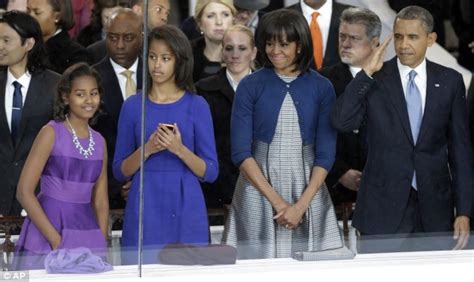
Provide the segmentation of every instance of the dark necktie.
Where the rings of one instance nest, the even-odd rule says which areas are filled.
[[[13,142],[14,144],[16,139],[16,138],[20,125],[21,116],[23,104],[22,94],[21,89],[22,85],[16,81],[14,83],[13,81],[14,90],[12,108],[11,129],[11,135]]]

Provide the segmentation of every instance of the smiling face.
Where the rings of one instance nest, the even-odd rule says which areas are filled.
[[[31,38],[25,41],[25,45],[21,43],[21,38],[17,32],[6,23],[0,23],[0,66],[7,66],[13,69],[18,68],[22,75],[26,70],[28,52],[33,48],[34,44],[34,40]]]
[[[366,33],[366,28],[363,24],[359,24],[355,23],[351,24],[346,22],[341,22],[339,29],[339,54],[342,62],[351,66],[358,67],[363,67],[373,51],[377,46],[379,41],[377,36],[371,40],[368,37]]]
[[[432,32],[428,33],[423,24],[420,20],[412,20],[396,19],[393,29],[395,50],[398,58],[402,64],[414,68],[416,67],[424,60],[427,48],[432,46],[436,40],[436,33]]]
[[[209,40],[217,43],[221,42],[225,31],[228,27],[232,25],[233,21],[233,16],[230,8],[223,4],[214,2],[210,2],[203,10],[202,15],[199,20],[198,24],[205,37]]]
[[[286,35],[281,38],[282,40],[273,39],[266,42],[265,51],[268,58],[272,64],[275,70],[280,74],[289,76],[293,75],[296,68],[295,62],[297,54],[297,46],[296,42],[287,42]]]
[[[250,70],[252,62],[255,59],[257,51],[255,47],[251,44],[251,40],[247,34],[241,31],[231,31],[226,33],[223,39],[223,60],[226,64],[227,68],[231,74],[235,74],[248,73]]]
[[[154,39],[150,44],[148,57],[149,71],[153,84],[175,83],[175,69],[176,59],[174,54],[167,44],[162,40],[158,40]]]
[[[63,95],[63,100],[65,104],[69,106],[69,113],[70,119],[79,119],[87,121],[92,118],[98,109],[100,104],[100,94],[98,85],[96,79],[92,76],[87,75],[85,76],[80,76],[74,79],[71,84],[71,89],[70,93]]]

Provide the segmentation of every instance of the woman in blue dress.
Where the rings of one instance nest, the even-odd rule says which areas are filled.
[[[203,98],[194,94],[192,75],[193,64],[191,47],[184,34],[173,26],[166,25],[152,30],[149,36],[148,69],[150,85],[145,104],[145,134],[144,193],[144,230],[143,234],[144,254],[144,263],[156,263],[158,250],[168,244],[207,244],[209,236],[206,208],[199,181],[211,182],[215,180],[218,174],[218,165],[213,130],[213,125],[209,106]],[[125,212],[122,240],[122,249],[133,251],[122,255],[122,263],[136,263],[136,247],[138,243],[139,196],[141,108],[142,93],[138,93],[126,100],[122,107],[118,125],[118,135],[113,165],[114,175],[120,181],[132,181]]]
[[[336,97],[333,87],[328,80],[309,68],[313,51],[309,29],[304,17],[299,13],[288,10],[278,10],[265,15],[262,19],[257,37],[257,45],[265,67],[244,78],[238,86],[233,105],[231,121],[231,142],[232,160],[240,169],[241,173],[237,181],[230,212],[224,233],[224,242],[237,248],[239,259],[290,257],[294,252],[315,251],[341,248],[343,243],[332,203],[324,181],[335,160],[336,131],[330,126],[329,114]]]

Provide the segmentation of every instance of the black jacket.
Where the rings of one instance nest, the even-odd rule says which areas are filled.
[[[46,48],[47,55],[50,65],[50,69],[51,69],[60,74],[62,74],[66,68],[74,64],[79,62],[83,62],[90,63],[89,55],[85,48],[76,42],[70,39],[68,32],[64,30],[58,34],[48,39],[45,44]]]
[[[234,166],[231,160],[230,133],[230,122],[233,99],[235,94],[227,79],[225,67],[217,73],[217,74],[199,81],[196,85],[197,93],[205,98],[210,107],[214,125],[214,131],[216,142],[216,146],[219,163],[219,175],[216,181],[212,184],[202,183],[203,190],[207,206],[211,208],[222,207],[223,204],[230,204],[232,198],[239,172],[238,168]]]

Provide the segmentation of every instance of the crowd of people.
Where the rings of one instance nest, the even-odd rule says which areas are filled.
[[[473,225],[474,171],[472,134],[466,87],[460,73],[426,59],[426,51],[436,43],[435,20],[427,8],[411,5],[401,8],[393,23],[393,34],[381,39],[382,23],[378,15],[369,9],[341,4],[331,0],[303,0],[289,7],[263,12],[271,1],[197,0],[194,16],[184,20],[181,29],[168,23],[172,5],[169,0],[149,0],[147,28],[144,35],[144,2],[139,0],[26,0],[24,11],[10,10],[0,17],[0,99],[0,175],[1,183],[0,216],[27,214],[16,247],[16,268],[42,268],[44,259],[52,250],[85,247],[102,256],[107,250],[109,209],[124,209],[121,244],[124,264],[137,264],[137,257],[127,252],[137,250],[139,238],[143,238],[145,263],[157,263],[161,248],[175,244],[205,246],[210,242],[208,208],[229,208],[224,227],[222,243],[236,248],[238,259],[291,257],[295,252],[315,252],[345,248],[334,206],[355,202],[352,224],[359,232],[360,253],[460,249],[468,248],[470,231]],[[144,196],[143,233],[139,231],[141,172]],[[396,56],[384,63],[385,52],[393,42]],[[465,39],[463,48],[474,51],[473,43]],[[148,43],[146,55],[142,50],[145,36]]]

